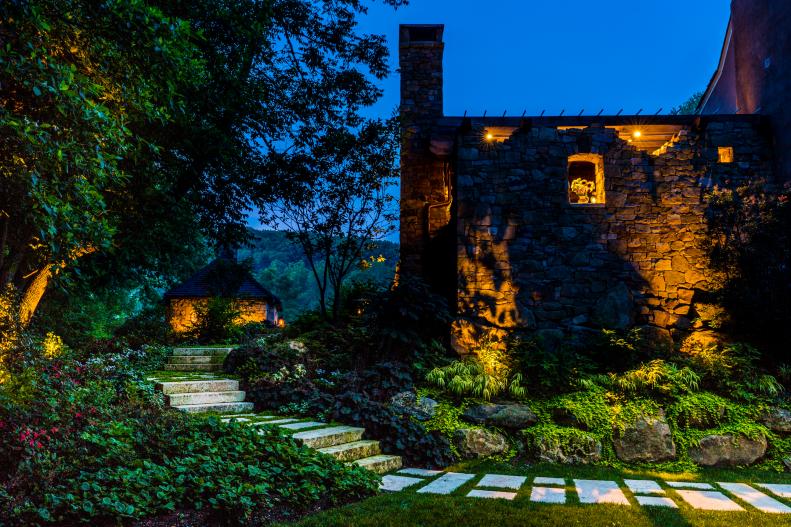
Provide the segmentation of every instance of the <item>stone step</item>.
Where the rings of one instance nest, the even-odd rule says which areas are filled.
[[[173,355],[178,356],[203,356],[226,355],[234,349],[229,347],[227,348],[173,348]]]
[[[215,380],[201,380],[166,382],[157,382],[155,386],[156,390],[160,391],[166,395],[185,393],[221,392],[230,391],[239,391],[239,381],[230,379],[217,379]]]
[[[218,355],[208,355],[204,356],[194,355],[185,356],[171,356],[167,359],[169,364],[221,364],[225,357]]]
[[[170,363],[164,365],[164,369],[168,371],[222,371],[222,364],[168,364]]]
[[[295,433],[292,437],[306,446],[317,449],[329,447],[361,440],[365,429],[361,428],[346,426],[336,426],[333,427]]]
[[[232,413],[244,413],[252,410],[255,405],[251,402],[227,402],[223,403],[195,404],[176,405],[172,407],[188,413],[194,413],[215,412],[227,414]]]
[[[379,455],[381,453],[380,442],[372,440],[362,440],[349,443],[342,444],[325,448],[318,449],[319,452],[329,455],[341,461],[348,462]]]
[[[386,455],[378,455],[356,460],[347,464],[354,464],[380,474],[396,470],[402,467],[402,459],[400,456]]]
[[[205,392],[185,393],[173,394],[167,396],[168,403],[172,406],[195,404],[205,404],[235,402],[241,402],[245,400],[245,391],[219,391],[217,392]]]

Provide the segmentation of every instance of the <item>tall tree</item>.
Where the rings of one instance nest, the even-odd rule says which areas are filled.
[[[300,166],[308,166],[315,177],[302,181],[298,189],[290,189],[289,193],[266,205],[262,221],[287,229],[289,237],[300,245],[303,251],[319,291],[320,310],[324,317],[336,319],[340,311],[342,286],[352,271],[361,264],[364,253],[370,251],[374,242],[386,236],[394,230],[397,212],[392,190],[397,181],[397,121],[393,119],[389,121],[368,121],[356,131],[345,129],[334,130],[322,136],[312,151],[313,158],[297,160]]]
[[[79,255],[119,274],[145,273],[172,260],[172,253],[185,252],[191,244],[151,237],[175,231],[193,239],[201,233],[211,239],[242,240],[249,206],[299,188],[310,175],[308,159],[329,130],[360,126],[359,111],[381,95],[373,82],[387,73],[383,36],[356,34],[356,19],[367,10],[362,0],[110,0],[13,0],[0,4],[0,174],[0,282],[15,284],[23,293],[25,318],[29,320],[54,273],[71,268]],[[396,7],[403,0],[382,0]]]

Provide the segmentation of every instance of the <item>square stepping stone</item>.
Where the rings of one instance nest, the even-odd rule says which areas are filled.
[[[292,418],[283,418],[281,419],[270,420],[264,421],[260,421],[253,424],[256,426],[260,426],[279,425],[289,423],[293,423],[299,420]]]
[[[728,498],[722,493],[714,491],[682,490],[675,491],[680,495],[682,499],[695,509],[714,511],[745,511],[742,507]]]
[[[477,485],[477,487],[487,487],[509,489],[519,490],[519,488],[523,485],[527,478],[522,476],[515,476],[491,474],[486,474]]]
[[[636,496],[638,503],[642,506],[666,507],[669,508],[678,508],[676,504],[669,498],[665,497],[649,496]]]
[[[562,488],[538,487],[533,487],[531,493],[530,500],[534,502],[558,504],[564,504],[566,501],[566,491]]]
[[[492,499],[501,499],[512,500],[516,497],[516,493],[497,491],[490,491],[486,490],[472,489],[467,495],[467,497],[472,497]]]
[[[755,485],[765,489],[780,497],[785,498],[791,498],[791,484],[770,484],[758,483]]]
[[[379,489],[383,491],[392,492],[398,492],[423,481],[422,479],[395,475],[384,475],[382,479]]]
[[[437,470],[432,470],[416,468],[406,468],[398,471],[399,474],[404,474],[422,477],[432,477],[443,473],[443,471]]]
[[[308,428],[312,428],[322,426],[326,426],[326,423],[309,421],[307,422],[300,422],[280,425],[282,428],[292,430],[300,430]]]
[[[449,472],[416,491],[419,493],[442,494],[449,494],[476,476],[471,474]]]
[[[616,482],[612,481],[598,480],[584,480],[574,479],[575,486],[577,491],[580,503],[587,504],[615,504],[629,506],[631,505]]]
[[[224,418],[220,421],[224,423],[228,423],[233,420],[234,420],[240,423],[249,422],[249,419],[245,418]]]
[[[711,484],[702,482],[675,481],[666,481],[665,483],[672,488],[710,490],[714,490],[714,488]]]
[[[541,477],[536,477],[533,481],[533,485],[549,485],[566,486],[565,478]]]
[[[765,513],[786,514],[791,513],[791,508],[784,504],[743,483],[734,483],[718,482],[719,486],[752,506]]]
[[[624,482],[633,494],[663,494],[666,492],[656,482],[649,480],[643,480],[625,479]]]

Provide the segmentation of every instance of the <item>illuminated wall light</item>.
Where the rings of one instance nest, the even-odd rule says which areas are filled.
[[[487,133],[485,137],[487,141],[493,141],[494,139],[494,135],[490,132],[488,133]]]
[[[633,138],[638,139],[642,136],[642,132],[639,130],[637,130],[633,132]]]
[[[734,163],[734,154],[733,147],[718,147],[718,158],[720,163]]]

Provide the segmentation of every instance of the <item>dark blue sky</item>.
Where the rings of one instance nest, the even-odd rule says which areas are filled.
[[[537,115],[544,109],[550,114],[557,114],[565,108],[567,114],[596,113],[601,109],[613,114],[623,107],[627,115],[643,108],[645,113],[653,113],[663,106],[664,112],[686,100],[694,92],[704,89],[716,68],[729,16],[729,0],[412,0],[410,5],[397,11],[377,3],[362,20],[361,31],[387,34],[393,75],[383,83],[385,94],[381,102],[371,111],[371,115],[388,116],[398,103],[399,89],[397,44],[399,23],[445,23],[445,115],[461,115],[466,110],[472,115],[481,115],[485,109],[492,115],[501,115],[506,109],[510,115]]]

